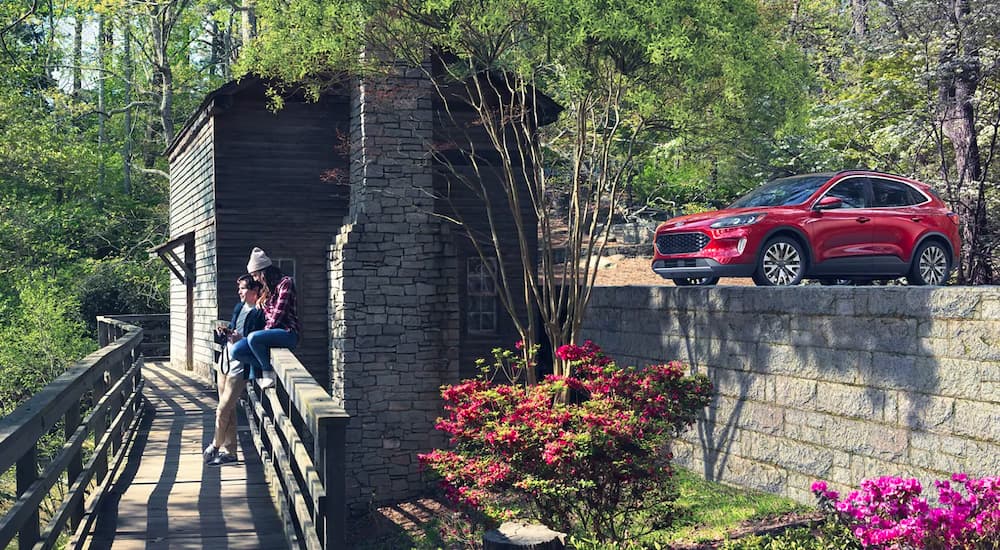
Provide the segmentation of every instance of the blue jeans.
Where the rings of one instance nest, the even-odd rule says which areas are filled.
[[[265,329],[251,333],[248,337],[241,339],[234,344],[231,353],[231,358],[235,359],[250,365],[248,379],[255,379],[261,377],[262,371],[269,375],[273,370],[270,359],[270,348],[283,348],[294,349],[298,342],[298,334],[284,329]]]

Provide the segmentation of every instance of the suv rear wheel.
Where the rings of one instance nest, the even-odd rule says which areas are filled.
[[[796,285],[800,283],[805,272],[806,262],[801,245],[792,238],[780,236],[767,241],[764,246],[757,262],[757,267],[752,276],[753,281],[759,286],[781,286]]]
[[[949,279],[951,267],[948,252],[944,246],[937,241],[926,241],[920,245],[914,255],[914,260],[906,280],[913,285],[943,285]]]

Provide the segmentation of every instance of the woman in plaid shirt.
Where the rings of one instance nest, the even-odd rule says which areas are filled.
[[[301,325],[296,312],[296,293],[293,278],[284,275],[272,262],[262,249],[255,247],[251,253],[247,268],[252,277],[263,285],[263,290],[258,301],[258,306],[263,310],[265,317],[265,328],[257,331],[233,346],[231,357],[242,361],[247,360],[252,366],[249,378],[258,380],[259,385],[263,390],[274,385],[273,370],[270,359],[270,349],[275,347],[294,349],[299,340]]]

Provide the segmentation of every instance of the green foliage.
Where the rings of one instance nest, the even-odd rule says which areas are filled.
[[[710,401],[711,384],[704,375],[685,376],[681,364],[653,365],[642,368],[619,368],[589,340],[581,346],[564,345],[556,353],[571,366],[572,376],[551,376],[536,385],[521,386],[491,383],[484,377],[441,388],[447,416],[439,419],[436,428],[450,435],[451,448],[417,455],[421,463],[437,473],[451,500],[469,505],[492,518],[511,518],[524,513],[558,529],[585,532],[600,541],[620,541],[671,524],[675,497],[669,442],[695,421],[696,416]],[[510,356],[495,351],[497,363],[506,364]],[[529,368],[526,362],[519,363],[516,372]],[[571,395],[566,403],[558,396]]]
[[[7,414],[26,398],[31,396],[64,371],[66,367],[96,348],[94,340],[86,336],[84,324],[79,320],[79,303],[68,290],[66,282],[47,276],[42,272],[35,272],[18,282],[17,292],[0,304],[0,342],[4,342],[0,349],[0,412]]]
[[[580,132],[616,132],[607,142],[611,154],[620,160],[607,168],[641,173],[634,187],[635,198],[643,202],[655,198],[678,204],[690,202],[718,204],[730,201],[737,190],[770,178],[773,174],[764,169],[769,144],[786,124],[787,113],[797,113],[809,81],[807,65],[794,45],[779,40],[779,21],[766,19],[756,3],[740,0],[723,4],[698,0],[609,3],[595,0],[494,0],[483,2],[452,0],[341,2],[265,0],[257,3],[261,32],[240,61],[240,69],[274,76],[287,82],[307,81],[313,90],[349,71],[362,70],[357,53],[364,40],[407,60],[420,60],[428,50],[451,52],[459,61],[449,67],[456,77],[488,68],[506,71],[555,99],[567,110],[558,123],[546,130],[550,166],[556,174],[605,167],[572,165],[574,141]],[[638,154],[635,166],[628,158]]]
[[[94,334],[96,330],[96,317],[100,315],[162,313],[168,310],[168,305],[164,290],[169,284],[166,273],[156,263],[160,259],[148,260],[145,264],[119,259],[112,259],[103,261],[88,263],[88,274],[82,277],[75,289],[80,305],[80,311],[89,333]]]
[[[732,541],[728,541],[721,547],[727,550],[862,550],[860,546],[847,528],[835,521],[826,521],[818,526],[810,527],[798,527],[771,535],[752,535]]]

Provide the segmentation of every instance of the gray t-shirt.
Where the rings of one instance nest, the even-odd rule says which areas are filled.
[[[246,336],[245,331],[245,323],[249,313],[255,309],[255,307],[249,304],[244,303],[243,307],[240,312],[236,320],[235,331],[244,337]],[[244,368],[240,361],[236,360],[230,359],[230,370],[228,376],[243,378]],[[230,355],[231,358],[232,343],[227,343],[229,347]]]

